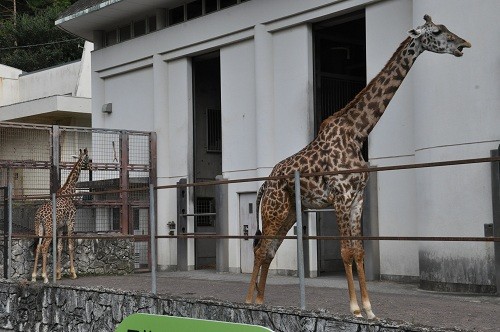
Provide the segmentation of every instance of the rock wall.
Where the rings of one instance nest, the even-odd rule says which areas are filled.
[[[119,275],[133,273],[134,269],[134,243],[132,239],[110,239],[75,239],[75,267],[78,275]],[[18,239],[12,241],[12,272],[11,279],[31,279],[34,261],[34,241],[31,239]],[[69,275],[69,256],[67,253],[67,245],[65,244],[62,256],[63,276]],[[3,238],[0,242],[0,275],[3,275],[3,267],[4,243]],[[49,251],[47,269],[50,277],[52,274],[52,250]],[[41,274],[41,259],[40,257],[38,274],[39,278]]]
[[[305,311],[285,308],[248,305],[212,300],[199,300],[111,290],[51,285],[44,285],[39,283],[0,281],[0,329],[31,332],[46,331],[59,331],[70,332],[75,331],[96,332],[113,331],[124,318],[134,313],[147,313],[235,322],[265,326],[276,332],[297,332],[301,331],[320,332],[348,331],[357,332],[380,331],[390,332],[405,331],[423,332],[444,331],[446,330],[420,327],[409,324],[381,321],[370,322],[365,320],[339,316],[319,311]]]

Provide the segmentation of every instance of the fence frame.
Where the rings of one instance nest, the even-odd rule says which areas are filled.
[[[150,191],[150,225],[151,231],[149,236],[124,235],[123,237],[149,241],[152,254],[151,258],[152,262],[151,287],[153,294],[157,293],[156,281],[157,275],[156,271],[157,259],[157,240],[167,238],[183,240],[194,238],[225,239],[292,239],[297,241],[298,268],[299,278],[300,307],[305,310],[305,283],[303,275],[304,256],[300,249],[303,240],[352,240],[375,241],[439,241],[470,242],[494,242],[496,249],[500,247],[500,230],[496,229],[494,236],[488,237],[431,237],[409,236],[303,236],[302,229],[298,224],[296,236],[285,236],[281,237],[258,235],[230,235],[208,234],[180,233],[176,235],[157,235],[156,230],[158,226],[156,214],[156,192],[161,189],[179,189],[190,187],[212,185],[226,185],[232,183],[262,181],[272,179],[282,179],[294,177],[295,185],[295,194],[298,223],[301,222],[302,210],[300,196],[300,178],[312,176],[370,172],[390,171],[408,169],[484,163],[491,163],[492,167],[496,166],[500,175],[500,146],[498,155],[486,158],[467,159],[415,164],[411,164],[392,166],[361,168],[359,169],[331,172],[301,174],[297,172],[291,176],[265,177],[238,179],[229,180],[219,179],[210,182],[190,183],[181,180],[176,185],[156,186],[151,182],[148,187],[103,192],[83,193],[78,193],[74,195],[60,195],[64,196],[75,196],[87,194],[93,195],[111,192],[123,192]],[[497,277],[497,286],[500,281],[498,276],[500,268],[500,257],[496,256],[495,260]],[[106,238],[106,236],[71,236],[75,239],[98,238]],[[13,235],[17,238],[37,238],[33,235],[28,236]],[[496,208],[495,219],[500,210],[500,206]],[[183,214],[185,218],[188,213],[178,211],[179,215]],[[10,190],[9,195],[12,201],[12,194]],[[67,235],[58,238],[69,238]],[[500,179],[497,184],[500,188]],[[10,242],[13,237],[10,233]],[[493,199],[499,199],[496,195]]]

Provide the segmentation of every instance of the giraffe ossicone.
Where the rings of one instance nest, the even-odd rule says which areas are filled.
[[[64,185],[56,192],[56,232],[62,236],[62,227],[67,226],[68,244],[68,249],[70,260],[70,270],[71,278],[76,279],[77,275],[74,265],[74,239],[70,238],[73,235],[76,211],[74,200],[75,196],[61,196],[75,194],[76,190],[76,184],[79,178],[81,170],[89,167],[89,157],[87,149],[81,150],[78,159],[74,165]],[[45,203],[37,209],[35,216],[35,236],[39,237],[36,247],[34,266],[32,276],[32,281],[35,282],[37,277],[37,273],[38,259],[42,253],[42,276],[44,283],[48,283],[48,279],[46,267],[49,248],[52,241],[53,230],[52,211],[52,202],[50,201]],[[57,279],[61,279],[61,258],[63,246],[62,238],[59,235],[57,249],[57,261],[56,272]]]
[[[443,25],[435,25],[430,16],[424,15],[425,24],[409,31],[409,37],[402,42],[385,66],[355,98],[341,110],[324,120],[315,139],[300,151],[275,165],[270,176],[293,175],[297,169],[301,174],[360,169],[368,166],[361,153],[362,145],[380,118],[418,56],[425,51],[453,54],[458,57],[462,55],[463,48],[471,48],[471,44],[450,31]],[[315,176],[302,178],[300,182],[301,206],[309,208],[325,208],[331,206],[335,209],[340,236],[361,236],[361,218],[365,187],[368,180],[368,173],[350,173],[348,174]],[[293,178],[277,180],[266,180],[261,186],[257,195],[257,213],[260,209],[262,218],[262,232],[258,230],[257,235],[284,237],[295,222],[295,192]],[[356,264],[361,296],[361,303],[367,319],[375,319],[367,291],[364,264],[364,252],[362,240],[341,240],[341,254],[347,278],[351,314],[362,318],[362,313],[357,300],[354,285],[352,263]],[[254,243],[254,263],[252,275],[246,298],[247,303],[263,303],[265,287],[270,263],[282,242],[280,239],[262,239]],[[257,214],[257,224],[259,224],[259,212]],[[257,294],[254,300],[255,290]]]

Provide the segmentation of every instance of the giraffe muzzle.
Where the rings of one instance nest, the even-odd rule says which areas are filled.
[[[460,44],[454,52],[453,54],[457,57],[461,57],[463,54],[463,49],[466,48],[471,48],[471,44],[469,42],[465,41],[461,44]]]

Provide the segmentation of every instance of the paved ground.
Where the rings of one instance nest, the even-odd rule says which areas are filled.
[[[475,331],[500,331],[500,296],[456,295],[422,291],[414,284],[403,284],[385,281],[369,282],[369,290],[374,313],[381,318],[443,328],[457,328]],[[213,298],[235,302],[244,302],[250,276],[245,274],[221,274],[208,269],[188,272],[159,272],[157,282],[158,293],[197,298]],[[343,276],[333,276],[310,279],[306,279],[306,304],[308,310],[325,309],[336,314],[349,314],[347,295],[347,285]],[[127,276],[81,277],[76,280],[64,279],[59,283],[67,285],[76,285],[89,287],[100,286],[107,288],[151,292],[151,275],[146,273]],[[269,305],[299,307],[298,279],[294,277],[269,276],[265,302]]]

